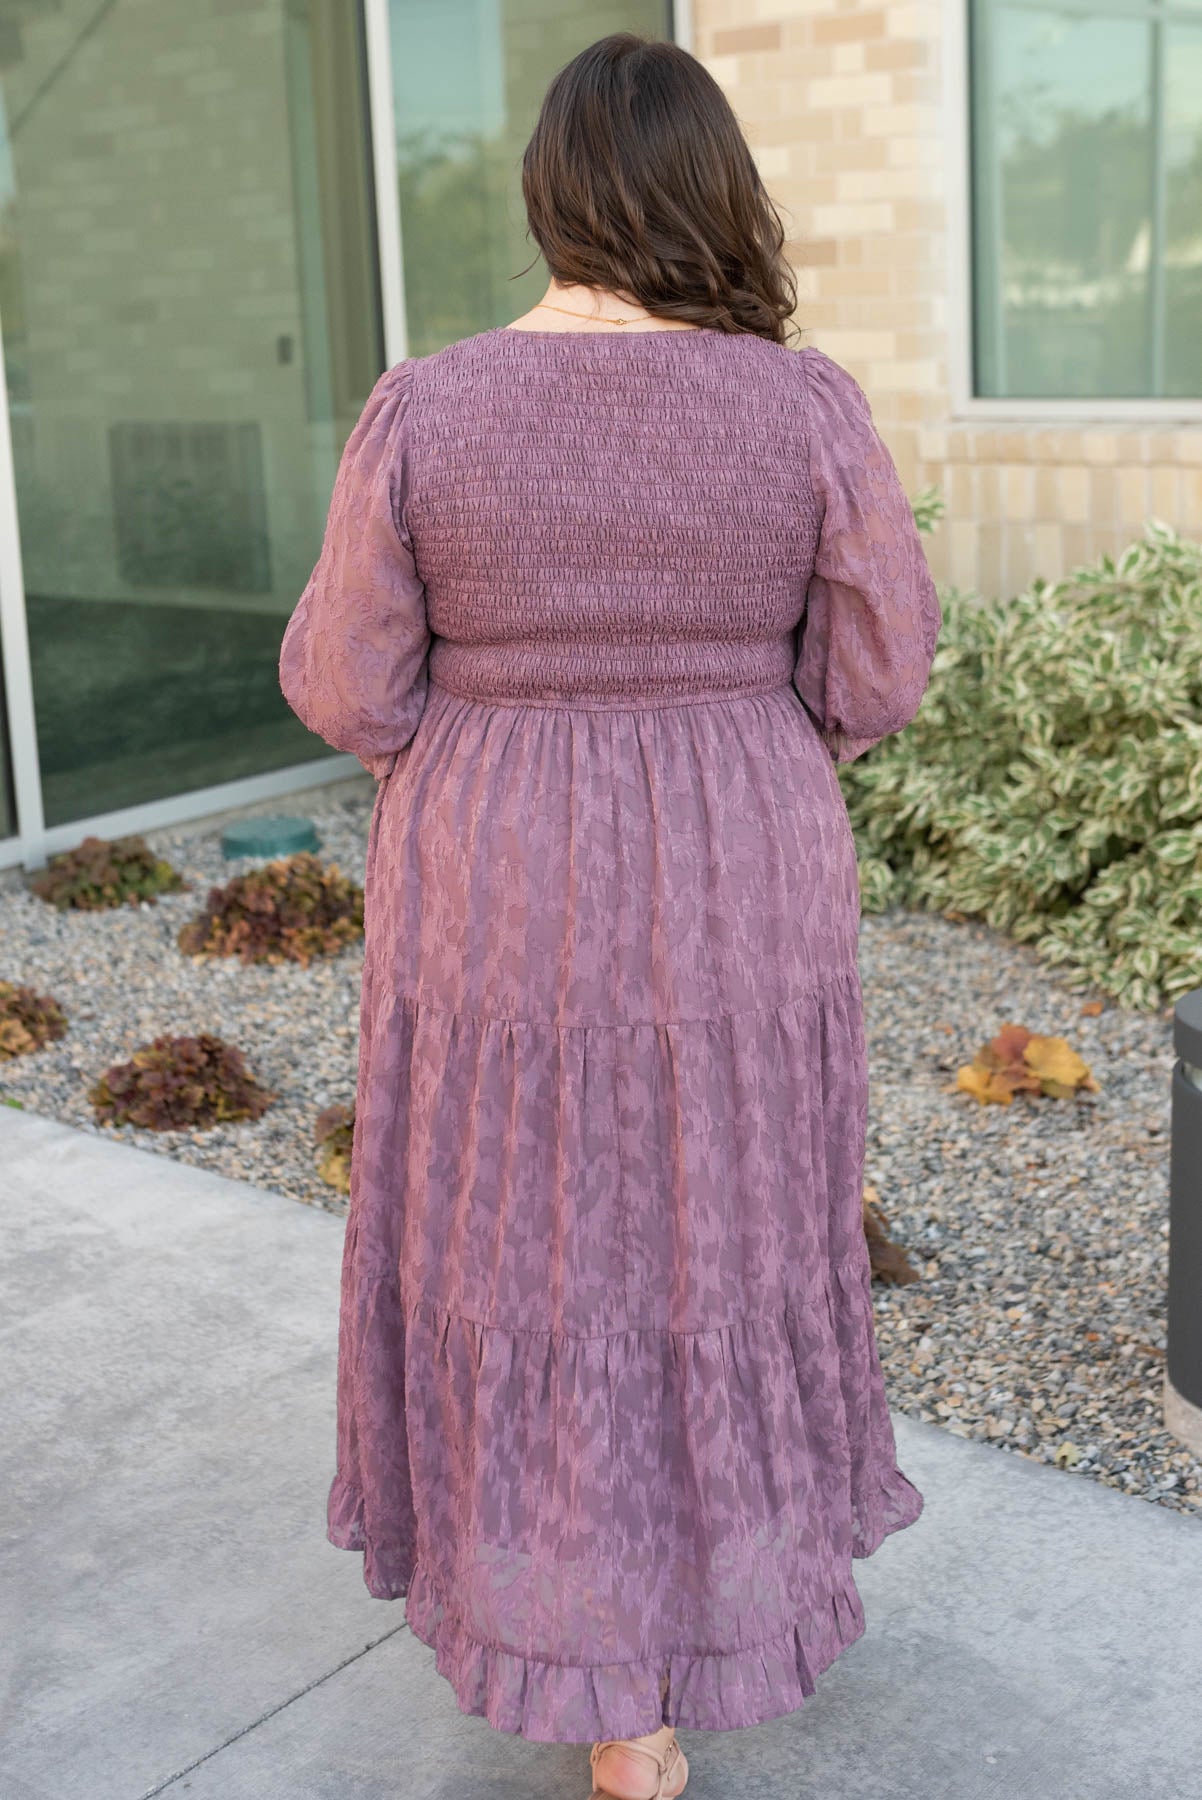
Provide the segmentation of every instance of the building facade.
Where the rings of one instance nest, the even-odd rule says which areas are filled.
[[[339,451],[380,368],[520,314],[542,293],[547,275],[525,230],[517,165],[548,79],[579,47],[617,28],[676,38],[700,56],[728,92],[785,223],[799,284],[798,324],[861,379],[909,487],[938,484],[949,508],[930,555],[941,578],[1001,593],[1127,541],[1150,516],[1202,530],[1202,0],[899,0],[882,6],[822,0],[693,0],[692,8],[632,0],[277,0],[0,0],[0,309],[4,378],[0,424],[0,864],[33,866],[92,831],[108,837],[298,791],[360,769],[309,735],[283,704],[275,672],[281,632],[317,554]]]

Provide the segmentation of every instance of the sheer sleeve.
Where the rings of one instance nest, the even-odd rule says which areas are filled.
[[[809,476],[821,530],[797,639],[793,683],[837,762],[850,761],[912,720],[926,687],[943,618],[911,506],[890,453],[876,431],[865,394],[850,374],[823,353],[810,347],[800,351],[808,402]]]
[[[426,700],[430,640],[423,583],[418,574],[403,514],[408,485],[408,419],[412,365],[404,361],[380,375],[343,450],[333,490],[319,559],[285,629],[279,660],[279,682],[286,701],[305,725],[336,749],[353,753],[377,779],[386,776],[415,731]]]

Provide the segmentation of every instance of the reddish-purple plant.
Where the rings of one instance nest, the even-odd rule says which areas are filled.
[[[153,1130],[174,1130],[208,1126],[237,1120],[258,1119],[277,1096],[261,1086],[247,1068],[242,1052],[211,1033],[194,1036],[161,1036],[136,1051],[129,1061],[110,1067],[88,1092],[100,1123],[131,1124]]]

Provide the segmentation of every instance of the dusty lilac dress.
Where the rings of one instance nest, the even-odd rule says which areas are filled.
[[[351,1196],[343,1264],[336,1469],[327,1514],[331,1542],[362,1554],[371,1594],[407,1598],[407,1619],[466,1711],[531,1739],[578,1742],[679,1727],[738,1728],[796,1709],[865,1623],[851,1565],[919,1515],[922,1497],[899,1469],[875,1341],[861,1203],[867,1081],[857,957],[858,885],[852,837],[834,766],[910,721],[927,681],[941,614],[905,493],[856,382],[826,355],[714,330],[567,335],[493,328],[380,376],[343,454],[320,558],[288,625],[279,664],[283,693],[302,721],[379,778],[367,853],[365,962]]]

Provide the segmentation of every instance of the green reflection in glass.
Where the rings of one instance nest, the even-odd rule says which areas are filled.
[[[1166,30],[1166,95],[1164,134],[1165,188],[1165,392],[1172,397],[1195,397],[1202,393],[1202,19],[1196,23],[1176,25]]]
[[[427,354],[463,336],[506,323],[529,308],[544,292],[549,274],[527,230],[520,185],[520,161],[548,84],[555,72],[589,43],[619,29],[662,38],[671,36],[669,9],[655,0],[614,0],[600,7],[570,0],[391,0],[391,31],[405,292],[410,354]]]
[[[976,391],[984,396],[1104,398],[1202,394],[1199,177],[1202,112],[1196,26],[1165,24],[1166,14],[1137,6],[1107,11],[975,0],[972,18],[974,291]]]
[[[0,76],[0,282],[39,751],[47,822],[55,825],[331,754],[290,712],[277,686],[279,639],[318,552],[339,451],[383,362],[359,9],[337,0],[140,0],[139,5],[62,0],[5,8]]]

